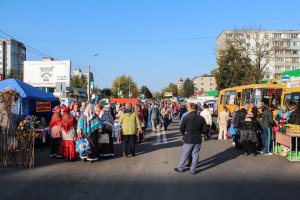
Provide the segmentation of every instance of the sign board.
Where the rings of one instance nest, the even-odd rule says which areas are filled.
[[[290,77],[287,75],[283,76],[282,77],[282,83],[288,82],[291,81]]]
[[[287,88],[291,88],[300,87],[300,81],[296,81],[298,82],[291,82],[287,84]]]
[[[0,81],[3,80],[3,76],[4,75],[0,74]]]
[[[70,60],[66,60],[64,61],[24,61],[24,82],[25,82],[35,87],[49,87],[54,88],[56,87],[56,83],[64,83],[68,87],[70,86],[71,72],[71,62]]]
[[[51,102],[37,101],[36,102],[36,112],[50,112],[51,110]]]
[[[164,96],[167,97],[172,97],[173,95],[173,93],[171,92],[165,92]]]

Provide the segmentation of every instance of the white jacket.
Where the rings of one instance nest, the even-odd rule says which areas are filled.
[[[210,111],[208,110],[210,109],[205,109],[199,114],[203,117],[204,117],[205,120],[207,125],[210,125],[208,126],[212,125],[212,116]]]

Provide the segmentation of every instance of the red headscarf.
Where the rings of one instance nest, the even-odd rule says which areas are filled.
[[[50,128],[54,127],[52,126],[57,126],[61,125],[61,119],[60,110],[61,112],[60,108],[61,110],[60,106],[56,106],[52,109],[53,115],[50,122]]]
[[[75,123],[75,119],[71,113],[70,115],[70,109],[69,107],[65,107],[63,111],[64,113],[62,117],[62,128],[67,132],[73,127]]]

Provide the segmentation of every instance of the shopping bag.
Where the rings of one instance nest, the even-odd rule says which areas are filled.
[[[89,143],[87,139],[85,138],[83,139],[82,139],[75,141],[76,145],[76,150],[80,155],[81,157],[91,153],[91,148]]]
[[[98,143],[101,144],[108,144],[109,142],[109,134],[99,134]]]
[[[232,137],[236,135],[236,131],[235,128],[231,127],[229,128],[230,136],[231,137]]]
[[[231,138],[230,131],[230,129],[228,129],[226,133],[226,138],[229,139]]]

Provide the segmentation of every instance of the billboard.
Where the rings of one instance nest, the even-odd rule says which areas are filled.
[[[24,82],[25,82],[35,87],[50,87],[55,88],[58,82],[59,83],[64,83],[68,87],[70,86],[71,66],[71,61],[69,60],[65,60],[63,61],[24,61]]]
[[[172,97],[173,95],[173,93],[171,92],[165,92],[164,96],[167,97]]]

